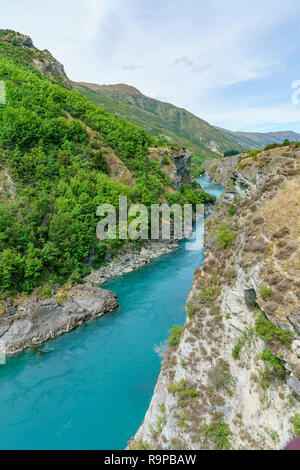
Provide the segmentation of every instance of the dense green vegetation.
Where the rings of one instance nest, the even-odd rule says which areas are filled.
[[[266,146],[265,146],[264,150],[270,150],[276,148],[287,146],[289,146],[291,144],[290,140],[286,139],[282,142],[284,143],[276,143],[270,144]]]
[[[184,186],[181,191],[169,195],[165,190],[171,183],[156,161],[151,161],[147,156],[149,146],[168,145],[166,139],[151,136],[138,126],[112,115],[108,111],[96,107],[81,95],[62,86],[55,79],[46,78],[31,66],[33,56],[43,54],[35,49],[18,46],[14,40],[10,42],[1,41],[0,33],[0,79],[5,82],[7,93],[6,105],[0,105],[0,176],[2,189],[0,193],[0,291],[4,297],[17,291],[29,293],[38,285],[60,283],[70,278],[76,282],[89,272],[91,261],[97,266],[103,262],[107,249],[114,251],[125,242],[112,240],[105,244],[97,242],[95,234],[97,222],[96,209],[101,203],[111,203],[117,208],[119,195],[127,196],[129,204],[139,202],[149,206],[162,198],[180,203],[200,203],[211,197],[203,192],[198,195],[192,188]],[[105,153],[111,147],[135,177],[135,185],[130,187],[120,184],[108,176]]]
[[[225,151],[224,153],[224,157],[234,156],[239,154],[240,152],[236,150],[228,150],[230,151]]]

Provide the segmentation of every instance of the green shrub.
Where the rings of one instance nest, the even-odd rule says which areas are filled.
[[[167,344],[170,346],[178,346],[179,344],[183,329],[183,327],[176,325],[175,325],[167,332],[171,335],[170,336],[167,340]]]
[[[293,336],[292,332],[288,330],[282,330],[281,328],[277,327],[269,320],[262,314],[260,313],[255,323],[255,328],[256,334],[267,342],[277,339],[287,346],[290,347]]]
[[[131,450],[150,450],[150,445],[145,441],[139,440],[138,442],[134,441],[134,442],[129,444],[130,451]]]
[[[184,379],[181,379],[179,382],[172,384],[168,387],[168,391],[174,395],[178,396],[180,400],[179,404],[182,405],[186,405],[189,400],[193,401],[193,402],[197,401],[197,392],[193,389],[189,387]]]
[[[236,235],[229,224],[225,223],[224,223],[220,225],[220,226],[217,233],[218,241],[219,244],[221,248],[225,249],[231,246],[233,242],[236,238]]]
[[[201,165],[200,167],[193,164],[191,164],[190,169],[191,175],[196,179],[205,174],[205,170]]]
[[[106,174],[108,174],[108,168],[107,163],[104,157],[102,152],[99,150],[93,154],[92,159],[93,168]]]
[[[236,213],[238,210],[238,208],[234,205],[230,205],[229,210],[228,208],[228,213],[230,217],[233,217]]]
[[[198,296],[198,301],[202,304],[210,304],[214,301],[216,297],[218,292],[217,288],[211,287],[204,287],[200,292]]]
[[[235,387],[237,379],[231,375],[229,370],[225,368],[219,367],[215,367],[215,368],[209,371],[209,376],[211,380],[213,385],[218,389],[222,389],[223,388],[231,397],[233,394],[233,390]]]
[[[93,141],[91,144],[91,148],[96,150],[100,150],[101,149],[101,145],[100,142],[96,141]]]
[[[185,413],[181,413],[179,417],[178,423],[181,428],[184,429],[187,425],[186,421],[189,420],[189,416]]]
[[[229,450],[232,448],[231,441],[233,434],[231,430],[229,425],[223,421],[223,415],[220,413],[215,413],[213,418],[210,424],[206,424],[203,420],[200,420],[200,433],[205,436],[216,445],[219,450]]]
[[[191,320],[194,316],[197,310],[197,307],[196,306],[191,304],[192,303],[188,303],[186,306],[186,310],[188,318]]]
[[[248,153],[248,157],[252,158],[255,162],[256,161],[258,156],[262,151],[263,150],[253,150]]]
[[[293,424],[296,437],[300,437],[300,414],[296,413],[294,416],[293,420]]]
[[[234,156],[239,154],[240,152],[236,150],[227,150],[229,151],[225,151],[223,155],[224,155],[224,157]]]
[[[240,351],[242,348],[243,344],[242,342],[238,342],[234,347],[232,350],[232,356],[235,360],[239,359],[239,355]]]
[[[225,276],[229,279],[235,279],[237,277],[237,273],[235,268],[230,268],[226,271]]]
[[[276,143],[267,145],[264,149],[265,150],[270,150],[276,148],[285,147],[283,146],[288,146],[292,143],[287,139],[286,139],[282,142],[284,143]]]
[[[261,353],[261,359],[265,362],[265,366],[264,370],[259,370],[260,384],[264,390],[268,389],[271,384],[275,380],[280,379],[282,380],[285,376],[285,369],[281,360],[274,355],[270,350],[266,349]]]
[[[261,355],[261,359],[270,366],[281,376],[285,374],[285,369],[281,360],[274,355],[270,350],[266,349],[264,349]]]
[[[272,293],[271,289],[266,286],[262,285],[260,288],[259,293],[263,300],[266,301],[271,297]]]

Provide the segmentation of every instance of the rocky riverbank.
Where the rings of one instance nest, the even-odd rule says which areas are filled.
[[[215,160],[213,174],[221,175],[226,165],[228,172],[228,186],[211,217],[206,221],[206,262],[196,270],[186,307],[187,319],[179,340],[174,337],[174,346],[169,348],[145,420],[128,446],[134,449],[281,449],[292,437],[299,436],[300,416],[300,316],[299,308],[300,289],[300,225],[299,203],[300,199],[300,160],[293,146],[238,158]]]
[[[112,311],[118,306],[116,295],[112,292],[87,284],[83,284],[72,288],[68,291],[59,293],[57,296],[49,299],[42,299],[37,297],[33,297],[17,305],[12,302],[7,302],[6,309],[6,314],[0,317],[0,351],[9,355],[19,353],[29,347],[35,347],[50,339],[54,338],[73,329],[82,324],[86,321],[94,319]]]
[[[140,251],[132,249],[123,254],[119,254],[99,269],[94,271],[84,279],[84,283],[70,289],[60,289],[53,297],[46,299],[34,296],[19,302],[7,301],[2,312],[0,310],[0,351],[10,355],[19,353],[30,347],[35,347],[50,339],[52,339],[81,325],[86,321],[92,320],[112,311],[118,307],[117,297],[113,292],[97,287],[109,279],[132,272],[146,265],[156,258],[172,252],[178,245],[177,241],[168,240],[164,241],[149,241]]]
[[[173,249],[177,247],[178,243],[170,241],[161,242],[163,241],[149,241],[147,246],[138,251],[137,250],[128,252],[117,256],[105,266],[103,266],[99,269],[94,271],[86,277],[87,281],[95,285],[103,284],[104,282],[113,277],[121,276],[134,271],[149,263],[154,259],[166,254],[171,253]]]

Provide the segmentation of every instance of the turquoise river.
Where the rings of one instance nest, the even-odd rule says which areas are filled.
[[[165,343],[167,332],[174,324],[183,324],[185,320],[184,306],[195,268],[203,263],[203,250],[186,252],[183,241],[174,252],[163,256],[137,271],[109,281],[103,286],[117,293],[120,306],[118,310],[43,345],[39,351],[27,351],[19,356],[8,358],[6,365],[0,365],[0,449],[124,449],[131,436],[135,434],[143,419],[149,405],[161,366],[161,359],[157,352],[157,347]],[[205,190],[219,197],[224,187],[212,184],[204,176],[198,180]]]

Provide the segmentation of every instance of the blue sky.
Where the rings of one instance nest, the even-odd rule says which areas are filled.
[[[36,46],[41,49],[47,48],[59,60],[64,64],[68,75],[73,80],[103,84],[126,83],[134,86],[147,95],[183,107],[213,124],[235,130],[266,131],[291,129],[300,132],[300,104],[292,104],[293,82],[300,79],[300,62],[299,58],[300,38],[300,0],[160,0],[47,0],[43,2],[34,0],[12,0],[8,2],[1,1],[1,27],[13,29],[31,36]]]

